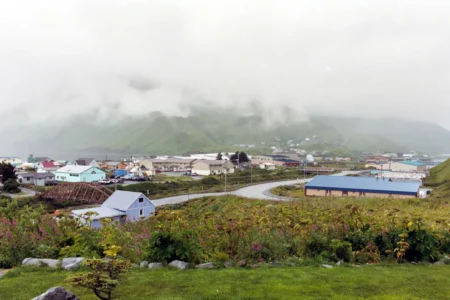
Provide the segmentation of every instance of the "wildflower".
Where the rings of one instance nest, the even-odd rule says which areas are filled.
[[[254,243],[252,241],[251,246],[251,250],[254,251],[255,247]]]
[[[9,240],[11,237],[11,233],[9,231],[6,233],[6,236]]]
[[[260,252],[261,252],[263,247],[261,243],[259,243],[257,247],[257,251]]]
[[[317,226],[318,225],[314,224],[313,223],[312,228],[315,232],[317,230]]]
[[[349,230],[349,225],[345,223],[344,226],[344,230],[347,231]]]

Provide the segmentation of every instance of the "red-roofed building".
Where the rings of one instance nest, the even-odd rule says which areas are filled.
[[[55,162],[51,160],[49,161],[41,161],[38,165],[38,171],[54,171],[58,169],[58,165],[57,167],[54,163]]]

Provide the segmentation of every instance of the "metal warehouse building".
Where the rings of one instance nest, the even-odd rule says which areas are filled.
[[[315,176],[310,182],[305,185],[305,196],[336,196],[371,197],[387,197],[406,198],[417,197],[421,183],[419,182],[400,182],[390,181],[387,179],[368,177],[333,176],[332,176]]]

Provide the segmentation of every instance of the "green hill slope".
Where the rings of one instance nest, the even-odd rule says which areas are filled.
[[[433,188],[432,197],[435,198],[450,198],[450,159],[449,159],[435,167],[430,170],[430,175],[426,179],[424,183],[428,187]]]
[[[412,150],[434,154],[450,152],[450,132],[434,124],[390,119],[371,120],[352,118],[311,116],[308,121],[296,120],[290,115],[276,123],[270,122],[262,115],[255,115],[242,116],[231,110],[212,108],[193,111],[188,117],[175,117],[156,112],[140,117],[115,118],[99,124],[95,114],[74,117],[68,120],[61,126],[35,126],[19,125],[15,130],[14,135],[2,134],[6,146],[23,151],[23,155],[30,153],[64,152],[81,153],[160,154],[177,154],[200,151],[208,152],[237,150],[234,144],[253,144],[262,151],[270,151],[264,147],[285,145],[290,140],[300,148],[311,150],[321,150],[337,148],[353,151],[385,151],[400,152]],[[317,136],[309,142],[305,142],[305,138],[311,138]]]

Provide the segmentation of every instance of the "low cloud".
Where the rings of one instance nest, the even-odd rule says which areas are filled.
[[[2,122],[0,130],[13,125],[18,116],[28,124],[63,122],[73,116],[94,112],[103,120],[115,116],[140,116],[156,110],[181,116],[187,113],[186,106],[207,101],[226,107],[245,103],[241,112],[262,111],[276,122],[284,119],[287,106],[292,117],[306,118],[307,114],[354,115],[365,117],[400,117],[435,122],[450,128],[447,113],[450,108],[449,94],[450,4],[443,1],[381,1],[367,2],[355,0],[331,1],[228,1],[224,2],[200,0],[183,1],[175,0],[97,0],[43,0],[39,1],[17,0],[1,3],[0,10],[0,115],[12,122]]]

